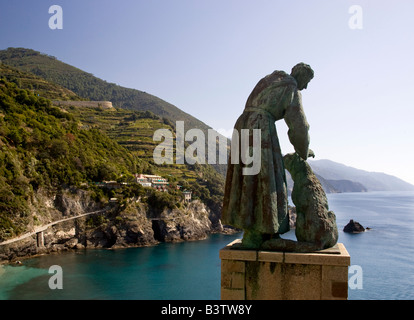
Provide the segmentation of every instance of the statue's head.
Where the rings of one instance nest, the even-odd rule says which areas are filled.
[[[300,90],[306,89],[308,84],[314,76],[314,72],[310,66],[304,63],[299,63],[293,67],[291,72],[291,76],[294,77],[297,83],[297,88]]]

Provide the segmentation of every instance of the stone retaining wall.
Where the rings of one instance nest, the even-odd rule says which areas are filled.
[[[113,102],[107,101],[52,101],[53,104],[57,106],[66,106],[85,107],[99,108],[106,109],[114,109],[112,103]]]

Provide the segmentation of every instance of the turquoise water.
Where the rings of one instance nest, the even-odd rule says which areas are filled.
[[[25,261],[22,267],[3,266],[4,272],[0,279],[0,298],[5,299],[148,299],[152,300],[165,299],[220,299],[220,260],[218,256],[219,250],[241,235],[212,235],[207,240],[172,244],[165,243],[152,247],[120,249],[116,250],[91,250],[38,257]],[[50,290],[48,284],[49,279],[53,274],[48,274],[48,270],[51,265],[61,265],[63,272],[63,290]]]
[[[414,299],[414,192],[373,192],[371,193],[354,193],[334,194],[328,195],[330,208],[336,212],[338,228],[342,229],[352,218],[365,226],[373,229],[360,234],[339,233],[339,242],[344,243],[351,257],[351,265],[361,265],[363,273],[363,290],[349,290],[349,299],[375,299],[410,300]]]
[[[97,299],[204,300],[220,300],[220,262],[218,251],[236,238],[241,238],[241,234],[236,235],[212,235],[207,240],[174,244],[162,244],[152,247],[111,250],[91,250],[39,257],[24,261],[24,266],[0,266],[0,299]],[[359,265],[363,269],[362,289],[349,289],[349,299],[414,299],[414,192],[374,192],[372,193],[348,193],[328,195],[330,207],[336,214],[339,231],[339,242],[344,243],[351,256],[351,265]],[[52,275],[47,272],[51,265],[61,265],[63,272],[63,290],[51,290],[47,284]],[[346,234],[341,231],[351,218],[372,229],[362,234]],[[284,237],[294,239],[294,230]]]

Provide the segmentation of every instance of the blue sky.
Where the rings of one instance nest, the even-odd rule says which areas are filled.
[[[249,94],[260,79],[275,70],[290,71],[295,64],[302,61],[311,65],[315,72],[315,77],[303,93],[303,103],[310,126],[311,144],[317,159],[328,159],[361,169],[392,174],[414,184],[414,171],[412,167],[414,155],[414,116],[412,95],[414,64],[414,18],[414,0],[389,1],[373,0],[297,0],[289,1],[267,0],[75,0],[58,1],[0,0],[0,49],[11,47],[31,48],[48,54],[108,81],[153,94],[175,105],[216,129],[230,130],[241,113]],[[48,12],[50,5],[60,5],[63,10],[63,30],[51,30],[47,24],[51,16]],[[362,10],[362,29],[351,29],[348,22],[354,16],[348,9],[353,5],[359,5]],[[291,152],[284,123],[276,122],[283,152]]]

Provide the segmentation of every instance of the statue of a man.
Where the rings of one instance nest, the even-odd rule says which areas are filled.
[[[222,222],[244,230],[242,247],[249,248],[259,248],[264,241],[279,237],[279,235],[289,231],[288,198],[284,164],[274,121],[284,119],[289,129],[288,136],[298,155],[305,160],[308,158],[309,139],[308,131],[309,127],[303,110],[300,90],[306,89],[308,84],[315,74],[310,66],[300,62],[292,70],[290,75],[282,71],[276,71],[260,80],[248,98],[244,111],[237,121],[234,129],[240,131],[248,128],[252,139],[252,129],[261,129],[261,140],[260,151],[261,165],[259,173],[254,175],[243,175],[243,168],[241,159],[229,159],[222,213]]]

